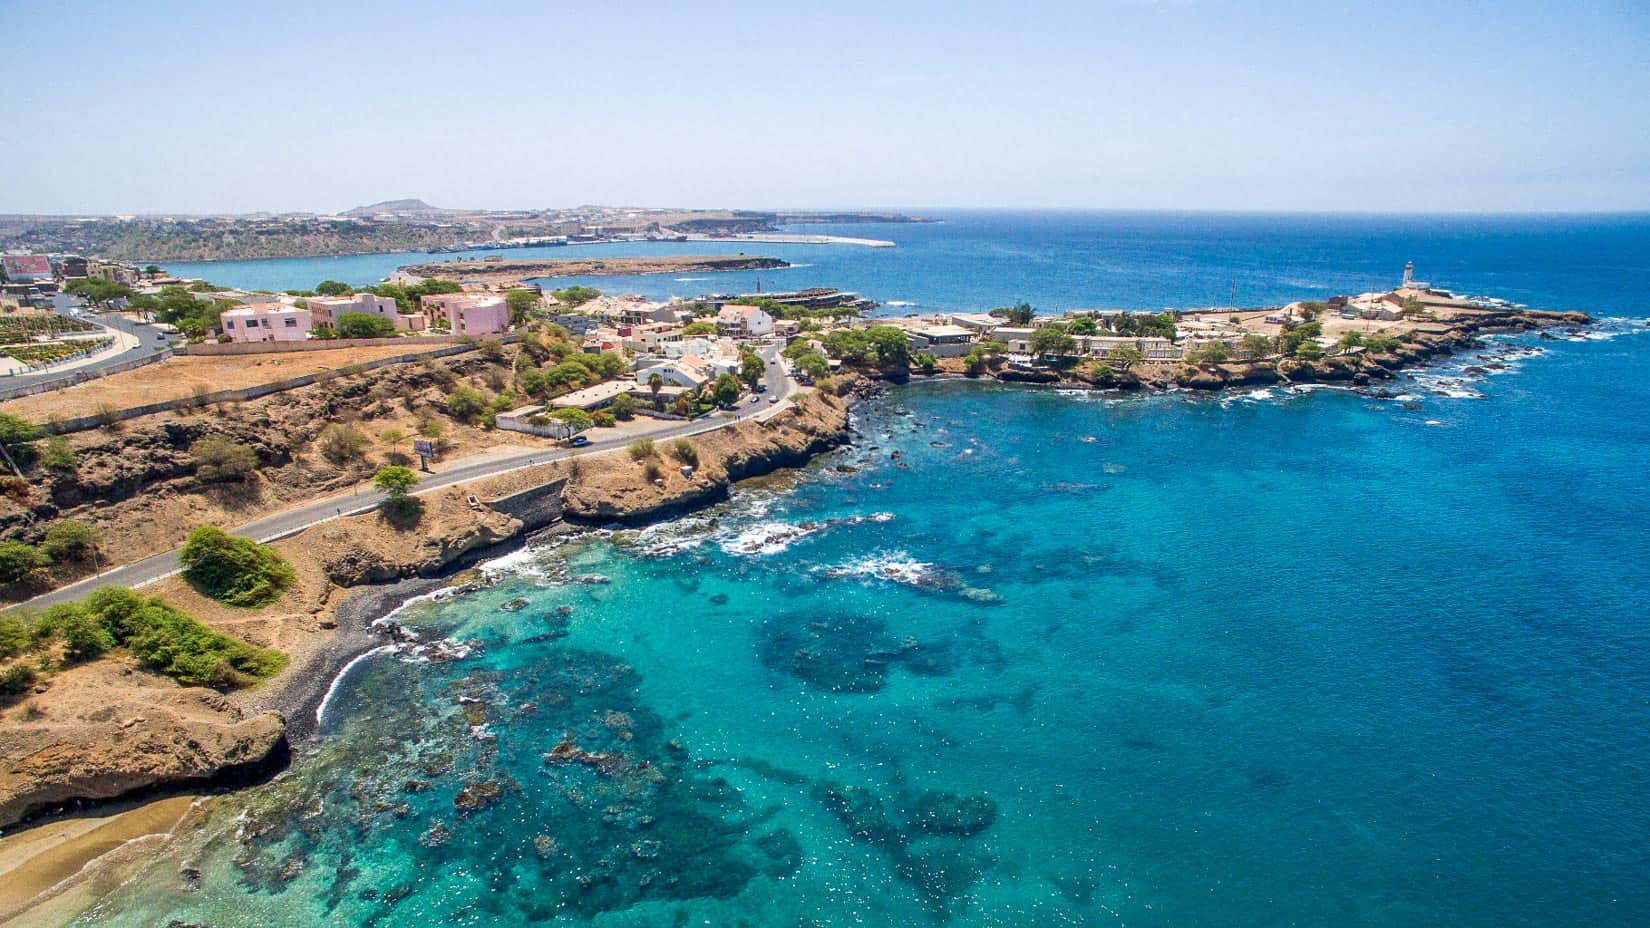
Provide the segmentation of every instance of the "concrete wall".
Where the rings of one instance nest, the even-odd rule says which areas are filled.
[[[466,343],[466,339],[460,336],[426,336],[428,337],[404,338],[335,339],[329,340],[314,339],[297,342],[279,342],[212,344],[205,343],[188,345],[185,354],[208,356],[328,350],[341,348],[360,347],[453,345]],[[517,336],[501,336],[499,340],[506,343],[516,340]]]
[[[566,479],[559,479],[546,484],[485,502],[488,507],[521,520],[525,531],[533,531],[557,521],[561,516],[561,494]]]

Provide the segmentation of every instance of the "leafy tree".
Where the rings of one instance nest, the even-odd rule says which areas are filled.
[[[521,325],[525,323],[532,311],[538,308],[540,301],[540,294],[532,289],[516,288],[506,292],[505,297],[510,313],[512,325]]]
[[[1321,346],[1315,339],[1306,339],[1297,343],[1292,352],[1294,357],[1308,361],[1321,359],[1324,353]]]
[[[565,386],[575,388],[597,379],[592,370],[579,360],[570,358],[557,364],[547,372],[547,379],[550,386],[556,388]]]
[[[1075,352],[1077,342],[1066,331],[1064,326],[1057,324],[1052,324],[1034,328],[1028,340],[1034,354],[1043,355],[1069,356]]]
[[[44,569],[50,565],[51,559],[44,551],[37,547],[20,541],[0,541],[0,583],[12,583],[23,579],[35,570]]]
[[[572,286],[552,291],[551,295],[560,303],[570,308],[576,307],[601,296],[601,292],[593,288],[582,286]]]
[[[63,520],[48,527],[40,546],[43,552],[54,561],[76,561],[84,559],[93,552],[99,539],[99,533],[91,526],[75,520]]]
[[[1217,363],[1228,359],[1229,353],[1224,342],[1216,340],[1212,340],[1185,350],[1185,360],[1190,364]]]
[[[549,413],[550,418],[568,425],[575,431],[581,431],[592,427],[594,423],[593,417],[584,410],[576,408],[563,408],[554,410]]]
[[[1258,359],[1264,357],[1270,353],[1272,346],[1271,340],[1264,335],[1257,333],[1252,333],[1245,336],[1243,346],[1253,359]]]
[[[612,413],[604,410],[591,414],[591,421],[593,426],[601,428],[610,428],[615,426],[616,421]]]
[[[759,356],[753,351],[747,349],[740,351],[740,378],[753,388],[759,383],[765,371],[765,364]]]
[[[374,314],[357,312],[345,312],[337,318],[334,328],[339,338],[377,338],[393,336],[395,330],[394,323],[388,319]]]
[[[1132,345],[1124,345],[1109,351],[1110,358],[1122,365],[1123,370],[1129,370],[1134,364],[1141,363],[1146,360],[1144,353],[1138,348]]]
[[[334,280],[325,280],[315,285],[314,292],[321,296],[345,296],[354,294],[355,288],[348,284]]]
[[[1103,381],[1108,381],[1112,379],[1116,376],[1115,370],[1109,365],[1103,362],[1096,361],[1090,367],[1090,376],[1096,380]]]
[[[230,605],[255,608],[274,602],[295,580],[294,569],[272,549],[246,538],[235,536],[213,526],[201,526],[190,533],[180,553],[184,576],[207,596]]]
[[[258,464],[256,453],[251,447],[221,434],[212,434],[199,439],[190,447],[189,451],[198,478],[210,482],[242,481],[252,475]]]
[[[683,327],[682,334],[686,337],[694,337],[704,335],[712,335],[716,334],[716,328],[714,324],[706,321],[694,321]]]
[[[615,397],[609,408],[616,420],[627,421],[634,419],[636,405],[633,397],[626,392]]]
[[[524,393],[535,396],[542,396],[549,392],[550,387],[548,374],[540,368],[525,368],[517,374],[517,384]]]
[[[1343,333],[1337,343],[1339,348],[1343,353],[1348,351],[1353,348],[1364,345],[1364,339],[1362,334],[1354,330],[1350,330]]]
[[[730,406],[738,400],[740,389],[738,380],[731,374],[725,373],[716,380],[712,390],[713,399],[718,404],[724,406]]]
[[[1075,318],[1067,328],[1068,333],[1075,335],[1093,336],[1098,334],[1099,328],[1094,317],[1090,315],[1083,315]]]
[[[145,277],[151,280],[163,273],[163,269],[159,266],[154,264],[149,264],[142,270]]]
[[[585,356],[588,360],[586,365],[603,379],[611,378],[617,376],[624,371],[627,366],[624,357],[616,352],[609,351],[592,356]]]
[[[419,475],[408,467],[397,465],[381,467],[375,474],[372,481],[374,486],[385,492],[390,501],[397,501],[404,499],[419,481]]]
[[[1035,315],[1035,309],[1028,303],[1022,302],[1017,305],[997,308],[990,311],[990,315],[1005,319],[1008,324],[1014,326],[1023,326],[1030,325]]]
[[[829,371],[828,360],[817,352],[810,350],[797,357],[794,362],[797,368],[813,380],[817,380],[827,375]]]
[[[80,278],[68,282],[62,290],[67,293],[81,296],[96,304],[107,304],[115,300],[132,295],[132,291],[124,285],[100,278]]]

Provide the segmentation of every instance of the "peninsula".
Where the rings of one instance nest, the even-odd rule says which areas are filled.
[[[516,286],[534,279],[601,276],[615,276],[776,269],[790,266],[788,262],[777,258],[740,255],[685,255],[680,256],[625,257],[609,258],[508,260],[496,256],[488,259],[421,263],[400,267],[399,273],[410,277],[457,281],[465,284]]]

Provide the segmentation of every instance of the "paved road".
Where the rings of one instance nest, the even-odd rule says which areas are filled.
[[[80,311],[74,318],[100,325],[137,338],[136,344],[122,350],[108,352],[86,363],[33,373],[0,378],[0,390],[16,387],[74,381],[124,362],[154,354],[157,349],[169,344],[163,332],[149,325],[132,321],[116,313],[99,313]]]
[[[589,445],[577,450],[554,446],[457,461],[433,474],[423,474],[415,495],[568,457],[619,450],[639,436],[633,433],[590,441]],[[372,510],[386,499],[384,492],[366,487],[351,492],[328,497],[236,527],[231,531],[262,543],[285,537],[319,523]],[[739,406],[735,417],[681,422],[660,419],[660,427],[645,434],[659,441],[711,431],[745,419],[764,419],[789,405],[786,399],[796,387],[778,356],[778,348],[769,347],[759,352],[767,363],[765,378],[769,391],[754,405],[747,400]],[[139,587],[180,571],[178,551],[174,550],[114,568],[11,607],[38,608],[77,599],[104,585]],[[768,397],[779,397],[780,403],[768,403]]]

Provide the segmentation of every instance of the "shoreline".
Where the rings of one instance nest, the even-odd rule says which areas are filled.
[[[290,750],[264,767],[257,779],[220,775],[190,784],[160,784],[109,800],[81,802],[21,823],[4,835],[11,847],[30,848],[14,869],[30,867],[41,873],[66,856],[78,862],[73,880],[45,887],[53,892],[18,911],[29,916],[43,915],[55,903],[50,916],[71,918],[151,858],[145,840],[157,834],[147,823],[161,812],[200,802],[202,794],[229,794],[282,773],[319,738],[318,708],[354,662],[394,641],[371,626],[413,599],[453,585],[453,578],[478,564],[514,554],[549,536],[565,534],[576,537],[607,523],[656,524],[722,501],[733,484],[804,464],[853,441],[852,411],[884,389],[884,380],[856,380],[838,401],[827,405],[839,410],[844,422],[835,440],[796,455],[770,454],[753,462],[729,463],[727,485],[716,491],[689,493],[637,511],[637,518],[591,519],[561,514],[549,526],[517,532],[494,543],[465,552],[434,575],[338,589],[333,595],[342,595],[332,610],[338,628],[303,661],[287,671],[288,679],[265,692],[248,694],[247,708],[278,710],[284,718]],[[1079,388],[1102,392],[1176,392],[1148,383],[1122,388],[1065,380],[1045,384],[947,372],[931,375],[913,374],[907,382],[981,381],[1045,388]],[[124,828],[143,831],[112,847],[82,838],[80,827],[68,823],[99,817],[107,809],[120,809],[106,820],[129,822]],[[1470,331],[1464,340],[1453,339],[1413,363],[1404,364],[1392,373],[1429,368],[1458,351],[1485,347],[1471,335],[1521,331],[1518,327],[1486,328]],[[188,826],[188,814],[179,815],[164,833],[163,842]],[[1249,383],[1232,383],[1186,392],[1211,393],[1254,385]],[[0,909],[0,925],[17,916]],[[1295,381],[1275,380],[1266,385],[1288,387]],[[116,855],[110,851],[130,847],[128,854]]]

